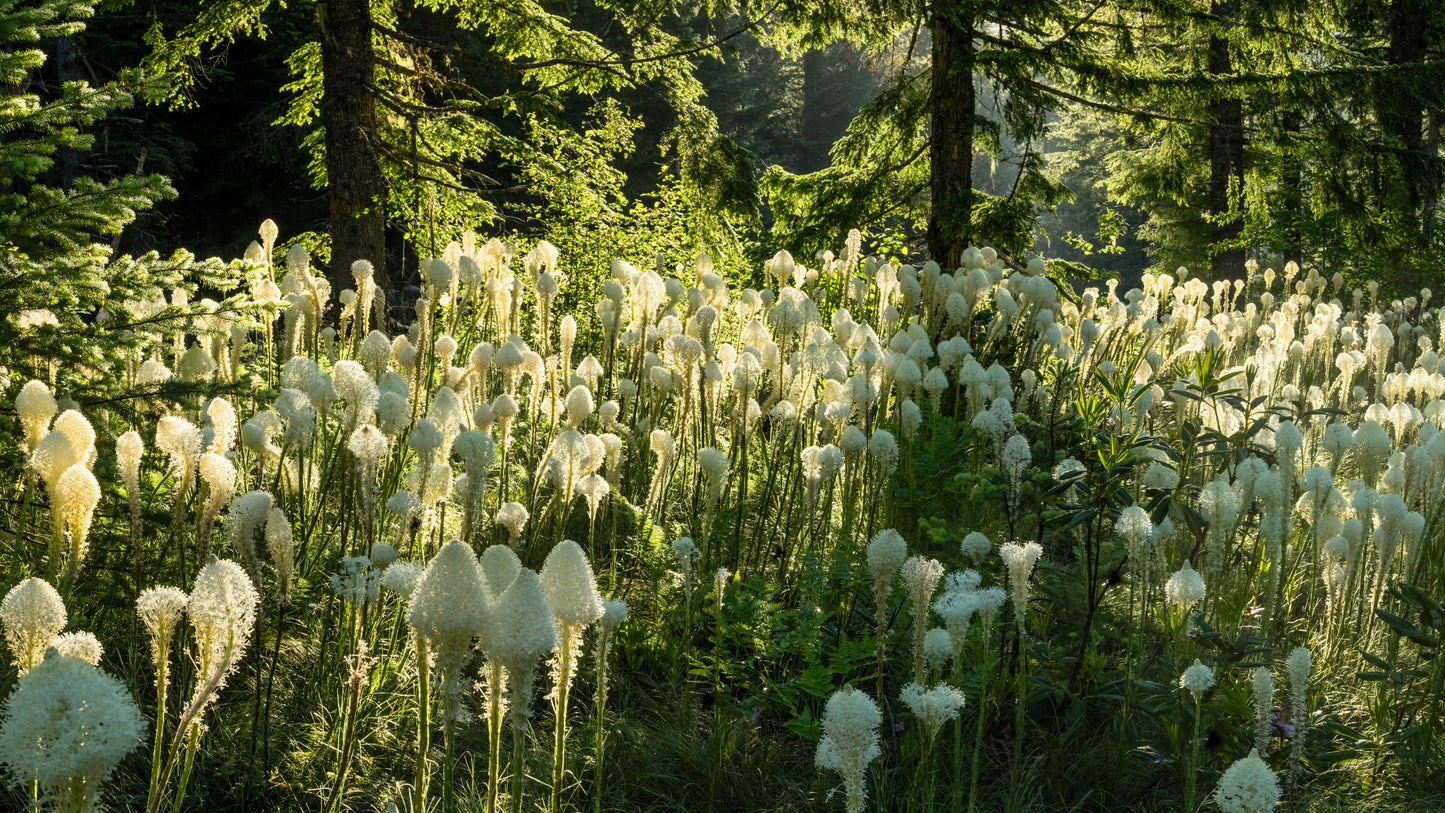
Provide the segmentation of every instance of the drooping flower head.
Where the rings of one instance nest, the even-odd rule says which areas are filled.
[[[160,663],[166,658],[176,629],[183,615],[189,600],[188,595],[181,589],[169,586],[159,586],[145,589],[138,597],[136,605],[137,615],[149,634],[153,665],[159,669]]]
[[[954,687],[942,683],[928,689],[917,683],[909,683],[900,692],[900,698],[913,714],[926,733],[926,739],[930,741],[934,739],[943,724],[955,718],[964,704],[964,696]]]

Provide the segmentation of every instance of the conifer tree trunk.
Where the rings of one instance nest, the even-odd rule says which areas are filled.
[[[828,54],[825,48],[812,48],[803,55],[802,134],[806,158],[799,169],[804,172],[814,172],[829,166],[828,150],[831,145],[824,142],[820,132],[824,114],[820,104],[823,81],[827,68]]]
[[[74,34],[57,38],[55,66],[57,84],[62,87],[66,83],[82,79],[81,66],[81,34]],[[72,147],[64,146],[59,149],[60,188],[66,192],[71,189],[80,167],[80,153]]]
[[[1298,110],[1288,110],[1283,113],[1282,128],[1286,136],[1285,147],[1291,152],[1285,157],[1282,183],[1285,194],[1284,208],[1287,221],[1285,231],[1285,244],[1283,250],[1283,258],[1286,263],[1293,261],[1304,268],[1303,238],[1300,227],[1304,217],[1302,191],[1302,161],[1294,151],[1298,148],[1296,142],[1301,132],[1302,116]]]
[[[971,213],[972,198],[973,132],[976,102],[973,78],[975,59],[973,36],[974,20],[966,8],[967,0],[938,0],[931,20],[932,42],[931,131],[930,135],[931,205],[927,229],[927,242],[930,256],[947,270],[957,267],[963,250],[974,240]]]
[[[1405,223],[1417,225],[1424,183],[1424,140],[1422,130],[1423,112],[1418,89],[1411,86],[1412,82],[1393,76],[1383,76],[1378,80],[1379,118],[1389,145],[1400,150],[1395,161],[1397,176],[1389,186],[1391,200],[1386,204],[1399,209]],[[1393,0],[1388,13],[1389,39],[1386,64],[1396,66],[1423,63],[1427,57],[1427,36],[1429,29],[1424,0]]]
[[[384,293],[373,307],[385,308],[387,286],[384,249],[385,205],[385,181],[377,152],[378,126],[373,88],[375,72],[371,38],[372,24],[370,0],[325,0],[317,5],[321,29],[323,89],[320,111],[325,134],[332,254],[327,274],[335,297],[342,289],[355,287],[350,265],[359,258],[368,260],[374,265],[374,280]]]
[[[1244,147],[1242,103],[1238,98],[1218,98],[1211,103],[1212,121],[1209,134],[1210,171],[1209,190],[1210,214],[1218,216],[1228,211],[1231,181],[1243,185]],[[1225,249],[1214,249],[1211,261],[1212,279],[1243,279],[1245,275],[1245,252],[1242,246]],[[1232,74],[1229,38],[1211,33],[1207,69],[1212,74]],[[1216,224],[1211,240],[1214,244],[1237,240],[1242,233],[1242,222]],[[1211,4],[1211,14],[1219,20],[1231,20],[1238,12],[1238,3],[1234,0],[1217,0]]]

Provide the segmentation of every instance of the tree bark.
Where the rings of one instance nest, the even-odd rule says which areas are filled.
[[[938,0],[931,21],[932,42],[930,154],[931,174],[931,203],[926,237],[930,256],[945,269],[957,268],[963,251],[974,239],[971,214],[972,200],[973,138],[976,102],[974,83],[975,50],[973,40],[974,19],[965,8],[968,0]]]
[[[1394,181],[1387,186],[1391,200],[1387,201],[1387,206],[1400,209],[1405,222],[1417,225],[1423,189],[1429,185],[1425,182],[1424,141],[1422,130],[1423,108],[1418,90],[1414,87],[1415,79],[1403,79],[1397,76],[1385,76],[1378,80],[1379,118],[1390,147],[1400,150],[1394,163],[1396,175]],[[1386,62],[1390,66],[1417,65],[1426,61],[1428,44],[1428,21],[1423,0],[1393,0],[1389,12],[1389,41]]]
[[[1231,181],[1242,186],[1244,163],[1244,148],[1242,102],[1237,98],[1219,98],[1211,103],[1212,119],[1209,134],[1210,174],[1209,189],[1210,215],[1221,216],[1228,212]],[[1237,241],[1242,233],[1242,222],[1216,223],[1212,237],[1211,271],[1213,279],[1243,279],[1245,275],[1245,252],[1243,247],[1220,248],[1219,244]],[[1211,34],[1207,70],[1213,74],[1229,74],[1233,72],[1228,37]],[[1236,0],[1215,1],[1211,5],[1211,14],[1220,21],[1231,20],[1238,12]]]
[[[356,287],[351,268],[354,261],[365,259],[373,263],[375,284],[382,290],[373,307],[383,319],[388,292],[384,237],[386,185],[376,148],[379,133],[373,88],[375,75],[370,0],[324,0],[317,5],[321,32],[323,87],[320,111],[325,137],[331,240],[331,260],[327,274],[335,296],[343,289]]]
[[[1282,129],[1285,134],[1284,148],[1287,152],[1284,162],[1283,183],[1285,194],[1284,208],[1286,221],[1283,257],[1286,263],[1294,262],[1304,268],[1304,255],[1303,238],[1300,227],[1303,222],[1302,199],[1302,162],[1296,151],[1298,147],[1297,142],[1302,126],[1302,116],[1298,110],[1288,110],[1283,113]]]
[[[821,101],[822,89],[827,68],[828,54],[826,48],[813,48],[803,54],[802,135],[806,157],[800,167],[801,172],[810,173],[827,167],[829,163],[828,156],[829,143],[824,143],[821,125],[824,118]]]
[[[57,93],[62,94],[65,83],[82,80],[81,63],[81,34],[57,37],[55,65],[57,84]],[[63,146],[59,149],[60,189],[69,192],[80,170],[81,158],[79,151],[70,146]]]

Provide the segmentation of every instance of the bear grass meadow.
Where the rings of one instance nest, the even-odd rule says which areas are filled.
[[[1439,0],[518,0],[0,0],[0,813],[1442,813],[1445,802],[1445,7]]]
[[[216,300],[179,288],[117,303],[91,329],[125,332],[131,343],[93,370],[58,371],[53,362],[5,371],[4,634],[0,744],[9,809],[477,811],[481,810],[1426,811],[1445,805],[1445,667],[1441,664],[1445,418],[1442,321],[1428,289],[1397,300],[1289,265],[1210,285],[1181,271],[1074,291],[1051,281],[1040,258],[1016,266],[989,248],[966,250],[960,268],[902,265],[864,255],[856,230],[807,263],[781,250],[763,266],[761,287],[733,285],[705,254],[675,267],[616,259],[604,275],[577,275],[550,243],[520,246],[467,233],[423,265],[425,285],[404,330],[390,332],[367,262],[354,263],[354,287],[334,293],[299,244],[282,253],[269,220],[250,249],[212,277]],[[86,376],[117,378],[125,396],[93,399]],[[35,332],[54,320],[35,310],[19,317]]]

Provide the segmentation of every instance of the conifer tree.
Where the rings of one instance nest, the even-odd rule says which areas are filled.
[[[140,71],[125,72],[118,81],[98,86],[75,80],[49,90],[38,80],[49,47],[59,38],[79,34],[93,6],[68,0],[25,0],[0,8],[0,182],[0,336],[0,362],[14,387],[29,378],[82,380],[97,399],[125,377],[125,366],[113,363],[151,336],[185,329],[191,316],[205,308],[199,305],[170,307],[163,294],[184,280],[229,285],[218,262],[198,263],[184,251],[169,257],[113,258],[112,241],[141,210],[175,194],[166,179],[158,175],[133,175],[104,179],[77,174],[62,186],[55,158],[65,148],[84,154],[94,140],[92,129],[113,111],[131,105],[132,95],[150,81]]]

